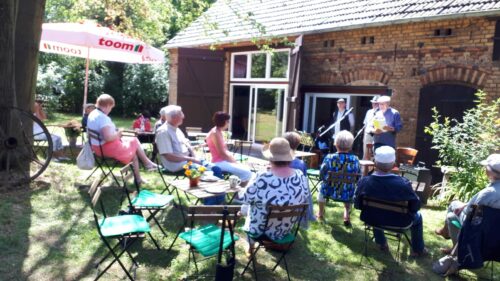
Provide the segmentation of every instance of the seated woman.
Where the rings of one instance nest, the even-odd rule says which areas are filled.
[[[142,114],[137,117],[134,121],[132,127],[134,131],[143,132],[150,132],[152,131],[150,118],[151,116],[149,112],[149,111],[146,110],[142,112]]]
[[[66,157],[64,153],[64,148],[62,142],[62,140],[60,136],[54,134],[50,134],[52,140],[53,146],[53,154],[55,162],[65,161],[69,161],[71,158]],[[33,114],[42,122],[47,119],[47,116],[43,109],[43,102],[40,100],[36,100],[33,107]],[[42,128],[36,123],[34,123],[33,128],[33,132],[34,140],[41,141],[46,140],[46,136],[43,132]]]
[[[304,204],[308,203],[309,191],[307,185],[307,179],[301,172],[290,167],[290,162],[294,159],[287,140],[283,138],[273,138],[268,147],[264,147],[263,154],[269,159],[271,167],[270,170],[259,175],[252,184],[247,187],[239,196],[241,201],[247,204],[242,206],[242,213],[247,214],[247,217],[243,229],[255,236],[264,235],[273,240],[281,239],[291,231],[292,223],[283,221],[279,223],[271,223],[269,228],[264,234],[265,223],[268,205],[291,205]],[[254,242],[249,237],[249,247],[246,253],[249,255],[253,253],[253,246]],[[243,206],[249,207],[248,212],[244,210]]]
[[[97,140],[92,139],[92,150],[99,156],[103,156],[112,158],[124,164],[127,164],[133,162],[134,171],[139,183],[144,182],[141,177],[139,171],[139,166],[138,157],[143,163],[147,170],[153,170],[157,168],[157,165],[148,159],[137,138],[133,137],[122,137],[122,130],[117,130],[115,125],[108,115],[116,104],[113,97],[107,94],[103,94],[98,97],[96,104],[97,109],[92,111],[89,115],[88,119],[87,128],[99,132],[102,143],[98,143]],[[103,155],[101,155],[101,151],[98,145],[102,146]]]
[[[235,175],[239,177],[241,181],[241,186],[246,186],[251,178],[252,177],[252,173],[249,168],[236,162],[234,158],[228,150],[223,137],[223,131],[228,128],[229,124],[230,115],[221,111],[217,111],[213,116],[213,122],[216,126],[211,129],[206,138],[207,147],[209,147],[212,158],[212,163],[220,168],[223,172],[227,172]]]
[[[486,159],[480,163],[486,167],[486,174],[490,182],[487,186],[471,198],[469,202],[465,203],[457,200],[452,202],[451,203],[448,208],[446,219],[443,227],[435,230],[435,233],[447,239],[452,239],[453,247],[457,244],[460,227],[463,223],[467,214],[471,211],[470,206],[475,205],[483,205],[500,209],[500,154],[492,154]],[[450,254],[453,248],[442,248],[441,251],[445,254]]]
[[[343,130],[337,134],[334,144],[338,152],[332,154],[328,154],[324,159],[320,169],[320,177],[323,182],[318,195],[319,211],[317,216],[320,220],[324,219],[324,210],[325,202],[327,197],[337,200],[348,201],[352,200],[354,193],[354,187],[343,188],[341,193],[336,192],[341,189],[340,186],[329,186],[327,183],[329,171],[335,172],[356,173],[360,173],[360,166],[358,157],[354,154],[350,153],[354,141],[354,137],[349,131]],[[344,213],[343,218],[345,226],[351,226],[350,219],[350,203],[344,203]]]

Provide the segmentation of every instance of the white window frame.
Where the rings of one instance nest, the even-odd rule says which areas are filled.
[[[283,52],[288,52],[288,61],[286,73],[286,78],[271,78],[271,63],[272,61],[271,56],[272,56],[270,52],[262,51],[257,51],[237,52],[231,53],[230,78],[231,82],[254,82],[258,81],[275,82],[279,82],[288,81],[289,77],[290,59],[290,49],[275,49],[272,53]],[[262,54],[262,53],[266,54],[266,59],[265,78],[251,78],[252,54]],[[234,78],[234,57],[237,55],[247,55],[247,65],[246,78]]]
[[[287,117],[288,113],[287,103],[286,98],[288,94],[288,85],[278,84],[269,84],[247,83],[230,83],[230,90],[229,111],[230,115],[233,111],[233,86],[249,86],[250,88],[249,114],[253,114],[255,118],[256,108],[252,108],[252,105],[257,104],[257,100],[252,99],[254,89],[264,88],[277,89],[284,89],[283,108],[283,122],[281,135],[285,133],[288,119]],[[247,135],[247,140],[254,139],[255,135],[256,121],[248,115],[248,123],[247,127],[249,130],[252,129],[252,132]],[[232,119],[230,119],[229,131],[232,127]],[[253,125],[251,123],[253,119]]]

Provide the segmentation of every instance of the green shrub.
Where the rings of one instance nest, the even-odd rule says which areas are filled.
[[[452,119],[441,117],[438,111],[434,108],[433,122],[429,126],[424,129],[426,133],[432,135],[433,149],[439,150],[439,161],[436,163],[441,166],[453,166],[458,170],[451,174],[449,184],[440,191],[444,193],[442,197],[445,203],[454,199],[458,199],[466,202],[475,194],[485,187],[488,181],[483,168],[478,162],[485,159],[490,153],[499,149],[500,107],[500,99],[487,102],[486,95],[482,90],[477,93],[476,106],[464,113],[462,122]]]

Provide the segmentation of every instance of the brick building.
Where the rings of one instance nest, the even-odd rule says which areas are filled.
[[[233,115],[231,129],[236,137],[257,141],[263,141],[288,129],[294,128],[311,132],[328,123],[338,98],[345,98],[356,116],[356,129],[361,128],[364,115],[370,105],[369,101],[373,95],[392,94],[392,106],[400,111],[405,127],[396,140],[399,146],[418,147],[419,159],[433,164],[437,155],[430,150],[430,139],[422,130],[431,121],[431,108],[435,106],[443,115],[460,118],[464,110],[473,106],[474,92],[483,88],[491,99],[500,97],[500,2],[489,0],[469,0],[351,1],[336,0],[326,1],[304,0],[234,0],[216,2],[204,15],[168,42],[170,57],[170,103],[179,103],[187,111],[186,126],[201,125],[207,130],[210,126],[210,116],[214,111],[223,109]],[[254,45],[264,41],[255,39],[267,38],[276,44],[272,53],[266,52]],[[283,38],[291,42],[295,45],[285,43]]]

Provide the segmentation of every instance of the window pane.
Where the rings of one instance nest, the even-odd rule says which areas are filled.
[[[247,55],[235,55],[234,57],[233,74],[233,78],[246,78],[247,74]]]
[[[256,54],[252,54],[251,76],[251,78],[265,78],[266,68],[266,54],[264,53],[260,53]]]
[[[286,78],[287,71],[288,65],[288,52],[276,52],[272,54],[271,65],[271,78]]]

